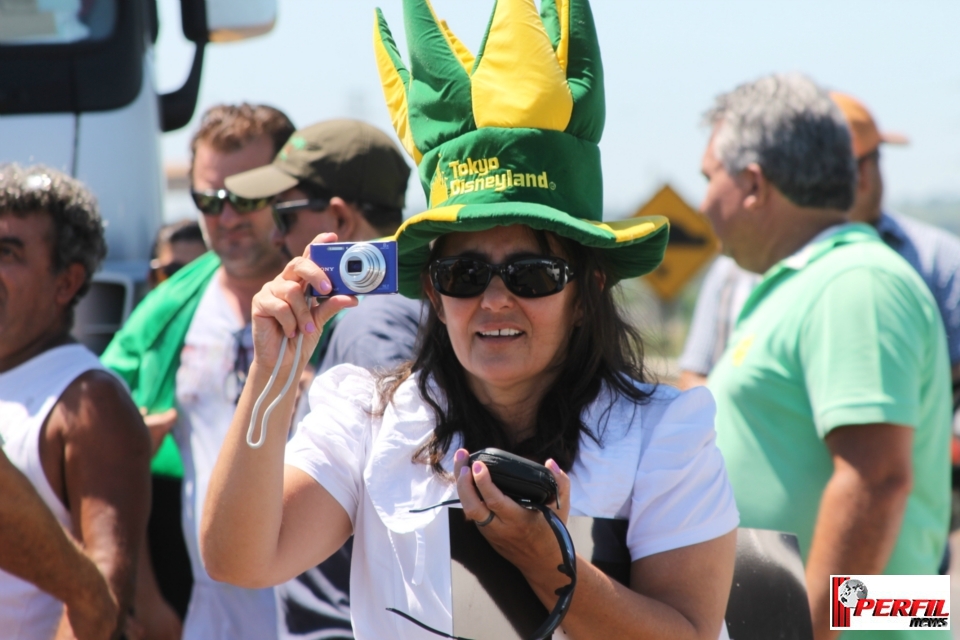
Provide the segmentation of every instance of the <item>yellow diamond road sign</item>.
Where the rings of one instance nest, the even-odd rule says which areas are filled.
[[[634,217],[660,215],[669,219],[670,223],[669,239],[664,258],[660,266],[644,278],[661,299],[671,300],[697,272],[706,263],[718,252],[720,245],[707,218],[685,203],[681,197],[669,186],[665,186],[635,213]]]

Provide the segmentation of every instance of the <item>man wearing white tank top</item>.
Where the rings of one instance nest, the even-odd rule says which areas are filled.
[[[106,252],[102,224],[93,198],[79,182],[43,166],[23,169],[15,165],[0,165],[0,443],[10,462],[22,472],[59,524],[71,533],[102,574],[119,608],[110,630],[70,628],[74,618],[53,594],[63,594],[78,583],[70,570],[42,579],[44,590],[12,574],[0,570],[0,635],[12,640],[108,638],[122,633],[132,604],[138,546],[143,537],[149,506],[149,435],[123,383],[103,369],[95,355],[70,337],[75,303],[87,292],[92,276]],[[32,545],[43,544],[39,537]]]

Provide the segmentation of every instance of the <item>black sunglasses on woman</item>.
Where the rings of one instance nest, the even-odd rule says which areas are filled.
[[[564,259],[546,256],[511,259],[501,264],[491,264],[478,259],[462,257],[451,257],[435,260],[430,266],[431,280],[436,291],[448,297],[467,298],[479,296],[484,292],[494,275],[500,276],[509,291],[522,298],[537,298],[553,295],[562,291],[566,283],[575,278],[574,271]]]

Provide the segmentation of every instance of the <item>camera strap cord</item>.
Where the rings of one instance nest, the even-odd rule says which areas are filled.
[[[558,571],[572,579],[569,584],[557,589],[555,593],[559,598],[552,611],[529,640],[545,640],[559,627],[571,604],[577,580],[575,548],[572,539],[565,525],[551,508],[545,505],[537,503],[519,502],[525,508],[538,510],[543,514],[555,536],[560,547],[563,563],[558,566]],[[456,640],[471,640],[462,637],[449,634],[430,627],[406,613],[393,608],[387,608],[388,611],[395,613],[426,630],[439,636]],[[457,498],[426,508],[411,510],[411,513],[417,513],[440,507],[461,503]]]
[[[259,414],[260,408],[276,381],[289,340],[285,335],[281,342],[277,361],[268,382],[255,403],[250,420],[246,440],[248,445],[253,449],[259,449],[265,442],[269,418],[273,411],[291,387],[296,376],[301,356],[301,352],[304,335],[299,333],[297,339],[293,364],[287,380],[277,397],[268,406],[261,420],[260,439],[254,440],[254,435],[256,431],[256,421]],[[310,303],[310,296],[306,296],[308,307]]]

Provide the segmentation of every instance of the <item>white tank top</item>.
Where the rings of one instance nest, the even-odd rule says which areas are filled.
[[[69,531],[71,524],[70,515],[48,482],[40,458],[40,434],[47,417],[67,387],[78,377],[89,370],[104,369],[96,356],[84,346],[73,344],[52,348],[13,369],[0,374],[0,444],[9,459],[28,479],[59,522]],[[0,637],[12,640],[45,640],[54,636],[63,608],[61,602],[32,584],[0,570]]]

